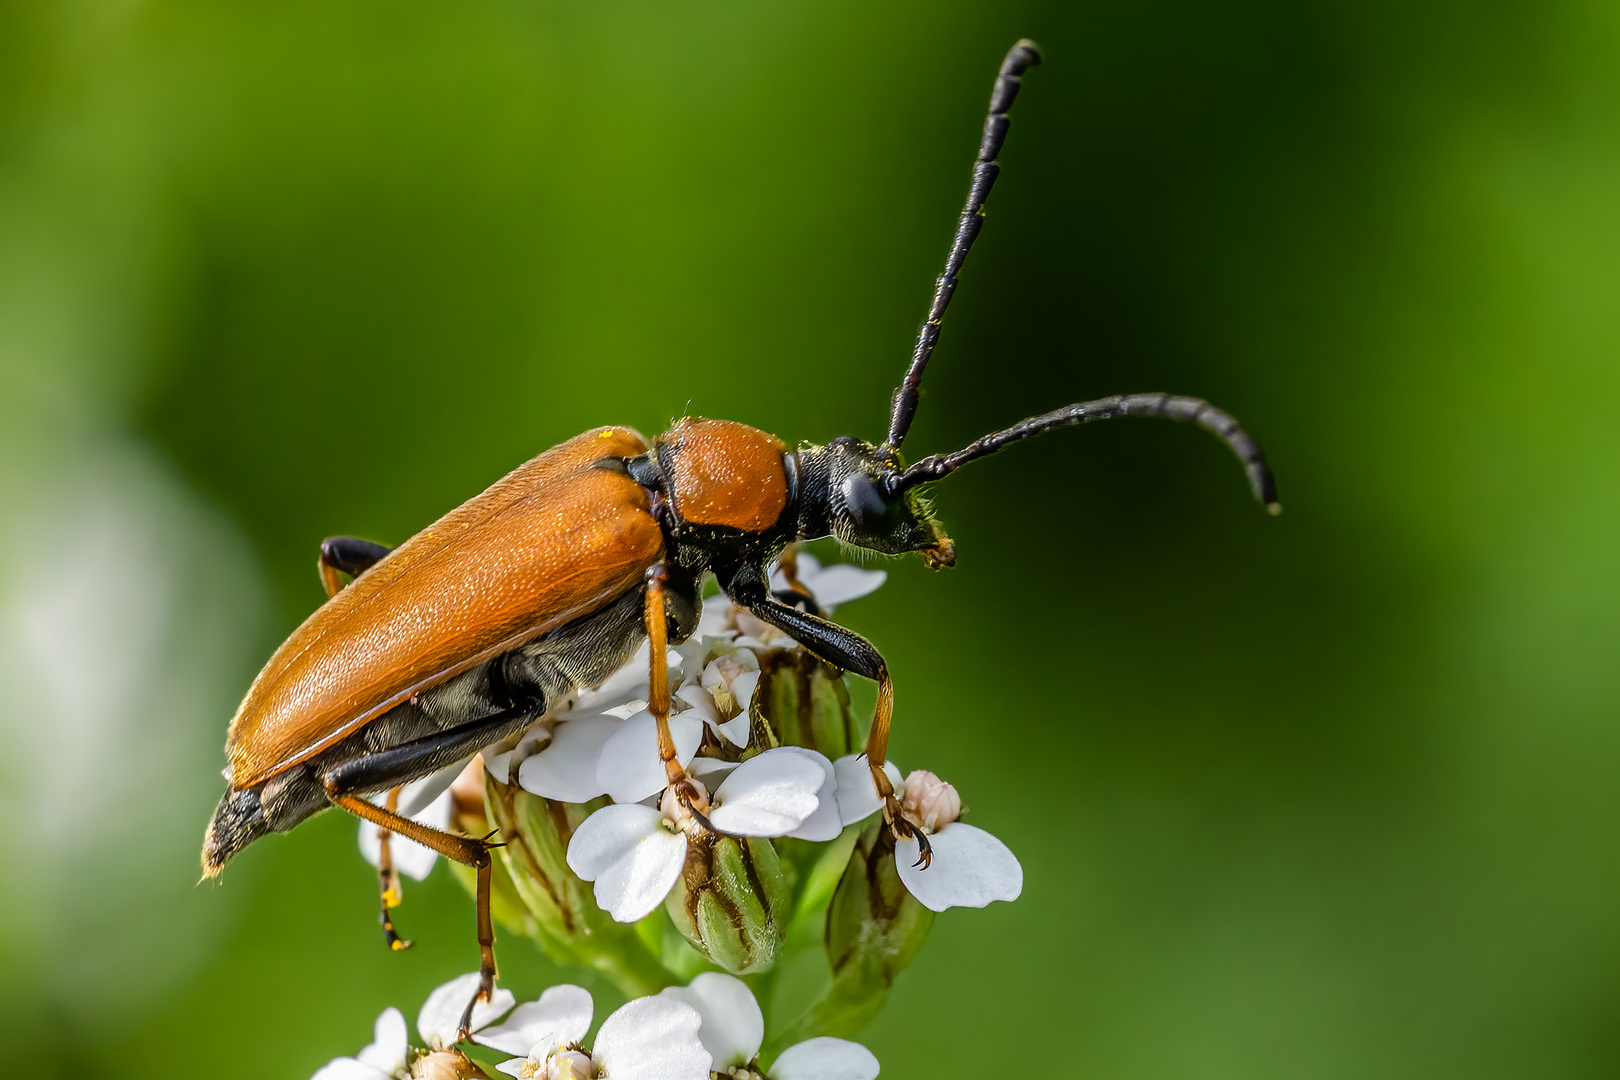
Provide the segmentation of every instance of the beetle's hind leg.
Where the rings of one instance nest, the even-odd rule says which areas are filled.
[[[339,808],[425,846],[476,871],[476,915],[480,962],[480,985],[463,1013],[460,1026],[462,1039],[468,1037],[474,1004],[492,998],[497,971],[490,903],[492,861],[490,851],[498,844],[433,828],[371,803],[362,793],[390,788],[449,764],[529,726],[544,707],[542,702],[525,702],[482,719],[365,756],[336,767],[322,778],[328,800]]]
[[[379,855],[377,867],[379,876],[381,907],[381,920],[387,945],[393,952],[412,948],[413,942],[400,937],[393,923],[392,912],[402,901],[402,893],[398,871],[393,862],[391,849],[393,834],[391,830],[383,826],[378,826]],[[389,790],[384,806],[388,811],[397,813],[402,786],[397,786]]]
[[[324,587],[329,598],[336,595],[345,585],[339,573],[350,575],[351,579],[357,577],[390,553],[391,549],[383,545],[353,537],[332,537],[322,541],[318,564],[318,570]]]

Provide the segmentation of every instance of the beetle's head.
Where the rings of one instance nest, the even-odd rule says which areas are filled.
[[[820,505],[808,508],[818,520],[805,534],[832,535],[847,545],[888,554],[922,553],[934,569],[954,564],[955,548],[924,499],[914,490],[899,490],[898,483],[902,468],[896,452],[846,435],[822,447],[802,449],[799,456],[807,500]]]

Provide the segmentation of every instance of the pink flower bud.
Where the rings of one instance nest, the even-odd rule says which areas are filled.
[[[901,808],[904,815],[927,833],[932,833],[957,820],[962,812],[961,800],[953,786],[927,770],[915,770],[906,777],[901,794]]]

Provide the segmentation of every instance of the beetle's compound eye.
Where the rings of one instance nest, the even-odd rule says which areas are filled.
[[[864,472],[852,472],[843,479],[840,486],[842,501],[851,523],[858,532],[869,535],[883,531],[894,517],[895,507],[885,497],[873,479]]]

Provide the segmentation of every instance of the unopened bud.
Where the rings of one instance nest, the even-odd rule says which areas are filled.
[[[891,835],[883,823],[874,823],[856,842],[828,909],[825,936],[827,954],[834,977],[831,990],[796,1022],[796,1028],[777,1037],[784,1041],[820,1034],[849,1037],[868,1024],[882,1008],[892,983],[917,954],[931,929],[934,913],[921,905],[905,888],[898,875]]]
[[[759,690],[756,696],[761,714],[780,743],[816,750],[831,760],[848,755],[858,749],[857,728],[842,672],[803,649],[787,649],[768,653],[762,658]]]
[[[411,1064],[410,1075],[415,1080],[488,1080],[488,1075],[459,1051],[451,1050],[428,1053]]]
[[[960,797],[952,785],[940,779],[937,775],[925,770],[915,770],[906,777],[901,794],[901,811],[908,819],[929,834],[957,820],[963,810]]]
[[[770,840],[708,833],[690,840],[684,872],[666,901],[666,908],[677,928],[702,955],[736,975],[767,971],[776,963],[784,940],[784,926],[790,912],[791,890],[785,871]]]
[[[595,808],[590,804],[565,804],[545,799],[514,785],[503,784],[485,772],[486,800],[491,825],[498,830],[502,844],[492,875],[491,913],[504,925],[535,940],[556,963],[592,966],[611,973],[621,985],[651,994],[664,984],[668,975],[636,933],[635,926],[616,922],[596,904],[590,884],[582,881],[567,867],[566,854],[573,832]],[[472,871],[454,865],[464,883],[471,891],[476,886]]]

